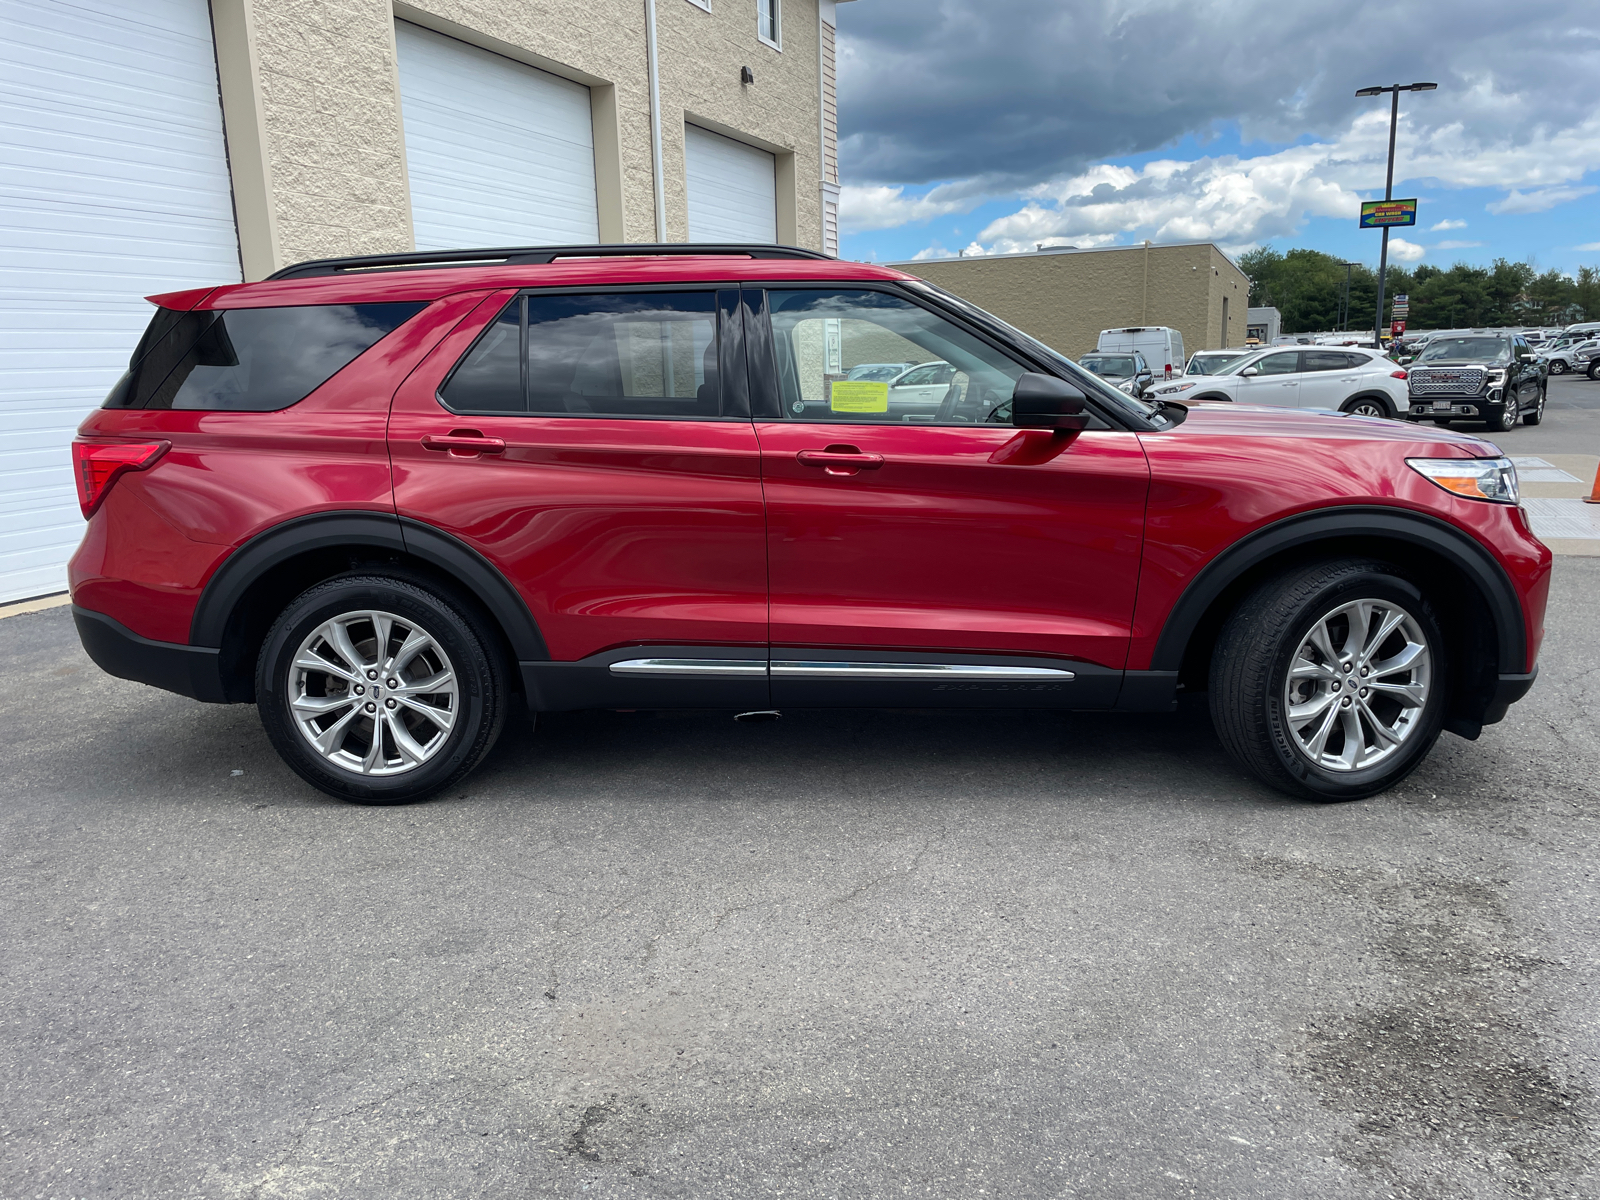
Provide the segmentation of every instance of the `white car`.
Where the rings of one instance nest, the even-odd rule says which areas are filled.
[[[934,361],[915,366],[889,381],[889,412],[902,414],[936,414],[955,375],[955,370],[947,361]]]
[[[1220,368],[1216,374],[1184,377],[1169,383],[1159,383],[1145,398],[1190,401],[1231,401],[1248,404],[1341,411],[1364,416],[1394,418],[1410,409],[1406,371],[1384,356],[1365,348],[1273,347],[1241,358]]]
[[[1558,348],[1540,351],[1537,356],[1545,361],[1550,375],[1560,375],[1575,371],[1580,372],[1587,371],[1590,363],[1600,346],[1600,339],[1591,339],[1575,343],[1568,343]]]

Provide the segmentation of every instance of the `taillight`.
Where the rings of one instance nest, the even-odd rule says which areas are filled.
[[[1408,378],[1408,372],[1402,369],[1395,370],[1390,373],[1391,377],[1401,380],[1404,380]]]
[[[170,447],[170,442],[99,442],[76,440],[72,445],[75,478],[81,509],[85,518],[90,517],[103,500],[112,483],[125,471],[147,469]]]

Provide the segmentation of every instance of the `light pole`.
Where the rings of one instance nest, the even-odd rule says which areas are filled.
[[[1398,115],[1398,97],[1401,92],[1416,92],[1437,90],[1437,83],[1424,82],[1407,85],[1392,85],[1385,87],[1369,87],[1360,89],[1354,94],[1358,97],[1368,97],[1392,93],[1391,121],[1389,140],[1385,201],[1392,200],[1395,143]],[[1381,332],[1383,320],[1389,227],[1384,225],[1378,279],[1374,350],[1382,350]]]

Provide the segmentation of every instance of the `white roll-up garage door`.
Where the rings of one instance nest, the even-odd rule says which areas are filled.
[[[693,242],[773,243],[777,240],[775,160],[773,154],[690,124],[685,129],[689,240]]]
[[[400,21],[396,27],[402,106],[416,248],[422,250],[597,242],[598,230],[590,93],[589,88],[417,26]]]
[[[114,384],[152,313],[144,295],[240,280],[240,269],[207,0],[0,0],[0,277],[0,602],[63,590],[66,564],[83,533],[68,452],[75,427]]]

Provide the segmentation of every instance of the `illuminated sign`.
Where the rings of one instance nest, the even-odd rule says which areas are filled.
[[[1402,199],[1398,200],[1363,202],[1360,211],[1360,229],[1411,226],[1416,225],[1417,199]]]

